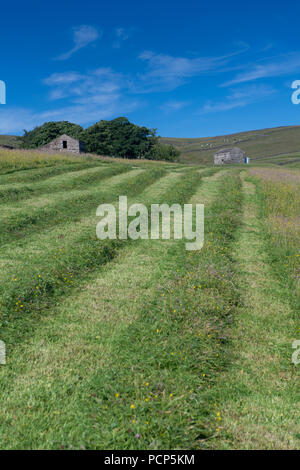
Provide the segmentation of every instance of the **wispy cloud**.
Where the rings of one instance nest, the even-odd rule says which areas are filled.
[[[115,39],[113,43],[113,47],[116,48],[120,48],[122,44],[123,43],[131,37],[134,29],[132,28],[127,28],[119,27],[114,30],[114,33]]]
[[[170,101],[163,103],[160,107],[160,109],[166,113],[169,113],[178,111],[182,109],[190,104],[190,101]]]
[[[62,73],[54,73],[42,81],[50,89],[48,106],[46,106],[44,111],[36,112],[31,109],[7,107],[1,109],[0,118],[0,134],[20,133],[25,129],[30,129],[47,121],[51,120],[66,120],[83,125],[88,125],[103,119],[111,119],[119,115],[131,113],[141,105],[141,101],[136,97],[131,97],[126,94],[126,81],[122,75],[115,72],[109,68],[100,68],[86,73],[79,73],[74,71]]]
[[[290,54],[277,60],[269,58],[262,63],[253,65],[247,70],[234,59],[248,49],[248,45],[240,44],[238,50],[228,54],[211,57],[185,56],[176,56],[148,51],[142,52],[138,57],[140,72],[119,73],[108,67],[103,67],[83,72],[73,70],[61,73],[53,73],[42,81],[48,90],[48,102],[43,111],[37,113],[29,109],[7,107],[3,109],[0,118],[0,133],[21,132],[23,128],[29,129],[48,120],[68,120],[84,125],[88,125],[100,119],[110,119],[118,115],[130,113],[148,103],[140,95],[155,92],[169,92],[188,82],[193,78],[211,74],[222,76],[221,74],[230,71],[236,75],[233,79],[222,84],[223,87],[264,77],[282,74],[300,67],[300,54]],[[264,85],[235,88],[225,92],[219,102],[208,100],[198,112],[193,104],[194,112],[199,115],[226,111],[243,107],[268,98],[276,92],[273,88]],[[74,30],[74,47],[60,58],[68,58],[76,51],[95,41],[100,36],[95,28],[85,25]],[[158,105],[158,109],[166,114],[182,110],[193,103],[193,98],[187,95],[180,99],[173,95]],[[128,34],[124,28],[118,28],[114,34],[122,41],[126,41]],[[220,88],[217,94],[222,95]]]
[[[53,100],[66,98],[70,94],[70,90],[80,82],[84,80],[85,76],[76,72],[72,72],[59,73],[55,73],[43,80],[43,83],[51,87],[52,87],[50,95],[50,99]]]
[[[52,112],[52,119],[57,118],[58,115],[64,115],[71,119],[84,124],[97,120],[111,117],[122,112],[129,112],[136,108],[139,100],[130,98],[126,94],[126,80],[124,76],[114,71],[110,68],[99,68],[83,74],[75,72],[60,73],[53,74],[44,80],[44,83],[50,87],[50,98],[52,101],[63,98],[69,105],[62,109],[58,109]]]
[[[82,74],[76,72],[54,73],[42,81],[51,88],[50,95],[50,99],[53,100],[66,98],[73,102],[94,102],[104,98],[109,99],[116,96],[119,96],[121,90],[125,85],[125,80],[121,74],[115,72],[110,68],[98,68],[98,69]]]
[[[36,124],[36,114],[33,110],[24,108],[16,107],[11,107],[7,106],[1,110],[0,117],[0,134],[17,134],[21,132],[25,129],[32,129]]]
[[[300,52],[283,55],[271,60],[265,61],[263,63],[257,64],[248,65],[248,70],[238,74],[236,77],[222,84],[223,87],[230,86],[236,84],[243,83],[260,79],[265,78],[287,75],[295,72],[299,72],[300,66]]]
[[[100,36],[99,31],[94,27],[90,25],[81,25],[73,28],[73,40],[74,46],[70,50],[56,58],[58,60],[66,60],[70,58],[74,53],[92,43],[97,40]]]
[[[232,90],[230,94],[225,97],[221,102],[216,103],[208,102],[199,110],[197,114],[203,114],[221,112],[232,110],[232,109],[244,107],[253,103],[261,101],[267,98],[276,93],[275,89],[271,87],[262,85],[260,86],[253,85],[246,87]]]
[[[176,57],[165,54],[158,54],[151,51],[145,51],[139,55],[139,59],[146,63],[146,70],[144,74],[139,74],[138,78],[140,83],[136,85],[135,90],[137,92],[168,91],[172,90],[185,83],[191,77],[209,73],[219,71],[228,64],[233,57],[240,54],[246,50],[246,46],[242,49],[225,55],[214,57],[196,57],[192,58],[184,57]]]
[[[116,99],[111,97],[91,103],[80,103],[52,109],[48,109],[42,112],[35,112],[34,110],[25,108],[11,108],[7,107],[3,109],[0,115],[0,134],[20,134],[25,129],[29,130],[48,121],[56,121],[65,120],[77,123],[84,126],[92,124],[102,119],[111,119],[121,114],[128,114],[135,110],[139,105],[138,100],[128,100],[121,98]]]

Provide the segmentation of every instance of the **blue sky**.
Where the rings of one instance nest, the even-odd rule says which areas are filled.
[[[250,3],[194,1],[187,0],[117,1],[86,0],[81,2],[65,0],[48,2],[39,0],[15,1],[1,2],[0,55],[0,80],[5,81],[7,88],[7,103],[0,106],[0,134],[22,134],[23,129],[30,129],[46,121],[55,120],[67,120],[87,126],[99,120],[125,116],[137,124],[156,128],[161,136],[188,137],[202,137],[275,126],[300,124],[300,106],[293,105],[291,83],[300,78],[299,7],[295,4],[254,1]]]

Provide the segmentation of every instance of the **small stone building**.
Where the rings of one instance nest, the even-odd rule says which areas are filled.
[[[216,165],[220,165],[234,163],[245,163],[245,152],[243,152],[240,148],[236,147],[232,148],[225,148],[220,150],[216,153],[214,155],[214,164]]]
[[[73,138],[65,134],[59,137],[58,137],[44,146],[40,147],[40,150],[56,153],[61,152],[66,153],[70,153],[79,154],[85,152],[85,145],[83,142]]]

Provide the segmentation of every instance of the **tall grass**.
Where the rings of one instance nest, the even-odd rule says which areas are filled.
[[[35,151],[17,150],[6,150],[0,149],[0,173],[9,173],[17,170],[28,169],[39,167],[55,165],[65,163],[72,163],[85,162],[88,160],[86,159],[93,160],[97,157],[83,155],[52,154]]]
[[[270,255],[274,262],[274,266],[281,277],[283,282],[290,280],[291,293],[297,292],[298,303],[300,304],[299,294],[300,294],[300,173],[295,171],[256,169],[250,171],[250,174],[254,175],[260,179],[256,181],[261,197],[261,215],[265,221],[266,233],[269,240],[268,244]]]

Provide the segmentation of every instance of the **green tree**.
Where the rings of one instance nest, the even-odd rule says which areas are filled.
[[[95,153],[127,158],[146,158],[146,156],[150,151],[156,140],[155,134],[156,130],[143,127],[137,126],[124,117],[120,117],[110,121],[100,121],[87,129],[84,134],[84,139],[87,151]]]
[[[176,161],[180,153],[172,146],[159,143],[156,134],[156,129],[153,129],[131,123],[126,117],[120,117],[110,121],[102,120],[91,126],[85,130],[79,125],[67,121],[53,122],[49,122],[37,127],[29,132],[25,131],[21,140],[23,148],[36,148],[45,145],[61,135],[66,134],[74,138],[80,139],[85,143],[87,152],[123,158],[142,158],[156,160]]]
[[[84,131],[82,127],[76,124],[65,121],[61,121],[57,122],[47,122],[42,125],[37,127],[31,131],[24,131],[24,135],[21,139],[21,148],[27,148],[32,149],[41,146],[45,145],[61,135],[66,134],[74,138],[80,139],[82,136]]]

